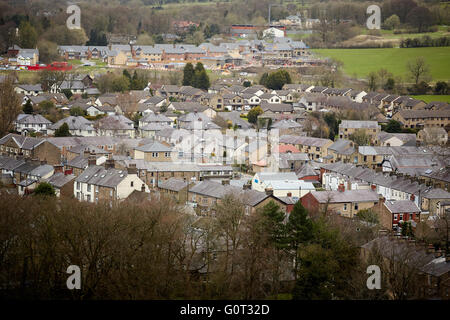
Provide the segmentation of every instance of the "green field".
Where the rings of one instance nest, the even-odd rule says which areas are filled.
[[[423,100],[423,101],[428,103],[433,101],[437,101],[450,103],[450,95],[416,95],[414,96],[410,96],[412,97],[419,100]]]
[[[385,68],[397,76],[407,77],[408,75],[406,66],[408,61],[421,56],[425,58],[430,67],[432,77],[432,81],[442,80],[446,81],[450,79],[450,47],[429,47],[427,48],[397,48],[363,49],[314,49],[313,51],[322,56],[328,57],[342,62],[344,72],[350,76],[356,75],[359,78],[364,78],[372,71],[376,71],[381,68]]]
[[[380,32],[382,37],[386,39],[397,39],[416,38],[420,38],[426,36],[428,36],[432,38],[437,38],[450,35],[449,30],[447,26],[439,26],[437,31],[436,32],[414,33],[407,33],[406,30],[403,30],[404,33],[401,33],[395,34],[393,30],[389,30],[381,29],[378,31]],[[361,28],[361,34],[369,34],[369,30],[366,28]]]

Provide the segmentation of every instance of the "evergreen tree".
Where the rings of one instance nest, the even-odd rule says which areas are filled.
[[[34,191],[34,195],[51,196],[55,196],[55,190],[53,186],[47,182],[41,182],[36,188]]]
[[[33,107],[31,103],[31,101],[32,100],[28,99],[23,108],[23,112],[26,114],[32,114],[33,112]]]
[[[201,89],[208,90],[208,89],[210,86],[210,81],[208,76],[205,70],[201,70],[203,71],[197,71],[195,72],[194,83],[194,87]]]
[[[55,137],[64,137],[71,136],[71,135],[69,131],[69,127],[67,123],[63,123],[59,128],[55,130]]]
[[[288,237],[290,245],[290,249],[294,256],[294,260],[295,277],[297,274],[298,268],[300,261],[299,252],[299,248],[302,244],[306,244],[310,242],[313,238],[313,222],[309,219],[307,210],[303,206],[299,200],[294,206],[294,207],[289,216],[287,227]]]
[[[193,63],[187,63],[184,68],[183,73],[183,83],[182,81],[183,86],[191,86],[193,85],[194,75],[194,68],[192,64]]]
[[[385,131],[389,133],[400,133],[402,131],[401,126],[401,125],[398,121],[394,120],[391,119],[386,126]]]
[[[199,61],[196,65],[195,70],[196,72],[200,72],[205,70],[203,64],[200,62]]]
[[[287,243],[288,239],[286,236],[286,226],[284,222],[285,218],[285,214],[280,208],[274,201],[270,201],[268,204],[263,207],[262,216],[263,214],[265,228],[269,236],[270,241],[273,246],[278,249],[283,249],[287,247]]]
[[[267,80],[266,80],[264,85],[268,88],[274,90],[281,90],[284,85],[286,84],[290,84],[292,81],[289,73],[285,70],[279,70],[277,71],[272,73],[268,75]]]
[[[127,77],[130,81],[131,83],[132,78],[128,70],[126,69],[124,69],[123,72],[123,76]]]
[[[268,73],[263,73],[260,79],[259,84],[265,86],[266,86],[268,75]]]

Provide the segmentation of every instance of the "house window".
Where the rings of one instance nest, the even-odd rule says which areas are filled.
[[[170,157],[170,153],[169,152],[165,152],[165,157]]]
[[[403,214],[401,212],[400,216],[400,220],[403,220]]]
[[[89,183],[87,186],[87,192],[91,192],[91,186]]]
[[[77,192],[77,199],[80,199],[80,192]]]
[[[88,195],[87,194],[86,199],[89,203],[91,201],[91,197],[92,196]]]
[[[132,187],[134,187],[134,182],[132,180],[130,183],[131,188]]]
[[[394,214],[394,220],[398,220],[398,214]]]
[[[114,196],[113,195],[113,190],[110,190],[110,197]]]
[[[81,189],[80,188],[80,182],[77,182],[77,190]]]
[[[358,203],[355,203],[354,205],[354,209],[357,210],[358,210]]]
[[[344,207],[343,210],[346,211],[347,211],[347,205],[348,204],[344,203]]]
[[[153,152],[152,155],[153,159],[154,158],[158,157],[158,153],[157,152]]]

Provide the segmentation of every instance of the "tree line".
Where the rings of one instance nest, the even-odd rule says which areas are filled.
[[[295,299],[361,298],[365,296],[365,273],[361,272],[356,243],[347,241],[345,233],[339,231],[339,227],[324,215],[308,213],[298,202],[288,217],[273,201],[255,213],[247,214],[242,199],[237,195],[228,195],[214,208],[215,218],[196,218],[170,199],[130,201],[111,206],[107,203],[91,204],[65,198],[57,199],[50,195],[45,185],[39,195],[23,197],[3,194],[0,203],[0,239],[4,244],[0,257],[0,295],[4,298],[63,299],[274,299],[285,293]],[[78,265],[81,270],[81,290],[69,291],[66,287],[68,265]]]

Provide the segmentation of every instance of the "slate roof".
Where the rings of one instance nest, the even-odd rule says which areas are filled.
[[[92,131],[94,130],[93,123],[85,118],[81,116],[70,116],[68,117],[60,120],[54,124],[50,126],[50,129],[57,130],[62,124],[67,123],[69,130],[77,130]]]
[[[0,139],[0,145],[2,145],[11,139],[17,144],[19,148],[26,150],[32,150],[45,141],[45,140],[41,138],[37,138],[15,134],[10,133]]]
[[[97,119],[96,125],[99,128],[105,130],[134,130],[134,126],[133,121],[132,121],[125,117],[121,115],[109,115],[105,117],[98,120]]]
[[[126,177],[128,174],[126,169],[124,171],[112,168],[110,169],[106,169],[101,166],[90,166],[79,175],[75,180],[77,182],[84,183],[111,188],[117,187]]]
[[[152,113],[144,117],[139,120],[141,122],[173,122],[172,119],[169,118],[162,114],[154,114]]]
[[[172,150],[172,149],[163,144],[156,141],[136,148],[134,149],[140,151],[145,152],[171,152]]]
[[[311,194],[321,203],[327,203],[330,199],[330,203],[334,203],[357,202],[378,202],[379,198],[377,193],[371,190],[346,190],[344,191],[311,191]]]
[[[174,178],[168,178],[170,179],[160,182],[159,181],[158,188],[165,189],[173,191],[178,192],[184,188],[187,187],[188,182],[184,181],[180,179]]]
[[[282,119],[282,120],[275,122],[271,127],[271,128],[278,129],[287,129],[298,128],[302,128],[303,126],[295,121],[291,119]]]
[[[420,213],[421,211],[418,207],[413,201],[409,200],[385,200],[384,204],[388,210],[392,213]]]
[[[31,124],[29,125],[36,124],[51,124],[53,123],[42,116],[43,115],[37,114],[30,114],[23,116],[24,115],[19,115],[18,119],[16,121],[17,123],[24,124]]]
[[[396,261],[405,261],[414,268],[417,268],[425,273],[438,277],[450,272],[450,263],[445,262],[445,257],[436,258],[433,253],[428,253],[424,248],[420,249],[416,247],[412,247],[407,243],[398,239],[390,239],[389,236],[383,236],[372,240],[360,247],[369,250],[375,249],[379,251],[381,255],[389,259],[393,259]]]
[[[329,140],[331,139],[325,139],[312,137],[300,136],[288,135],[284,135],[280,137],[279,142],[281,143],[292,144],[296,145],[297,144],[316,147],[322,147],[328,143],[333,141]]]
[[[429,110],[421,109],[419,110],[401,110],[397,112],[405,119],[426,118],[446,117],[450,117],[450,109],[433,110]]]
[[[267,198],[268,196],[267,194],[253,190],[244,190],[238,187],[230,185],[223,185],[219,183],[206,180],[197,183],[192,187],[190,187],[189,192],[200,194],[204,196],[212,197],[218,199],[224,198],[227,194],[231,194],[238,195],[246,205],[252,206],[256,205]]]
[[[339,128],[347,128],[358,129],[362,128],[375,129],[381,128],[380,127],[377,122],[378,121],[372,121],[352,120],[342,120],[341,125],[340,123]]]
[[[355,148],[353,146],[353,142],[349,140],[343,139],[338,139],[340,140],[336,140],[332,145],[327,148],[330,150],[332,150],[339,154],[350,155],[354,153],[355,152]]]
[[[309,176],[318,176],[318,174],[314,169],[309,163],[305,163],[296,173],[297,177],[301,179],[301,178]]]
[[[275,112],[293,112],[293,107],[291,104],[279,103],[268,103],[263,101],[261,104],[261,107],[264,112],[269,111],[269,110]]]

